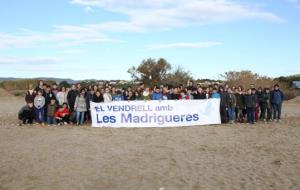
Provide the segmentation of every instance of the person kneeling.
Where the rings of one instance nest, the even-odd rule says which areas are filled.
[[[62,107],[61,107],[56,111],[55,116],[57,124],[60,125],[65,124],[65,125],[69,123],[69,115],[70,115],[67,104],[65,103],[63,103]]]
[[[33,105],[33,104],[34,103],[30,102],[28,103],[24,106],[22,107],[18,113],[18,118],[20,122],[19,123],[20,127],[23,124],[33,124],[33,123],[35,116],[35,111]]]

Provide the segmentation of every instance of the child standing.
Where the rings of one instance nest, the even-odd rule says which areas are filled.
[[[48,125],[54,125],[56,124],[55,115],[57,107],[56,100],[57,99],[53,98],[50,101],[50,103],[47,107],[47,121]]]
[[[37,95],[36,95],[34,99],[34,103],[36,118],[36,122],[37,122],[41,124],[43,124],[45,121],[44,115],[45,97],[43,95],[43,91],[41,90],[39,90]]]
[[[76,112],[76,119],[77,125],[82,125],[84,122],[84,117],[85,113],[87,110],[87,106],[85,96],[85,91],[83,88],[80,92],[80,93],[76,98],[74,108]]]

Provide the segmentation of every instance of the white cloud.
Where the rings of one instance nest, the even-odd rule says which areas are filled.
[[[0,56],[0,64],[24,64],[35,65],[44,64],[55,64],[63,60],[61,59],[63,58],[57,57],[39,56],[37,57],[25,57],[7,56]]]
[[[125,0],[70,0],[71,3],[85,7],[85,10],[89,12],[98,7],[111,12],[122,14],[128,19],[124,21],[110,21],[96,24],[78,25],[62,25],[54,26],[51,32],[30,31],[22,28],[18,33],[0,33],[0,49],[15,48],[32,48],[48,46],[54,47],[65,46],[74,46],[85,43],[122,42],[121,40],[115,39],[110,36],[111,32],[145,32],[155,30],[160,30],[171,29],[179,27],[187,27],[193,25],[201,25],[211,23],[225,22],[242,19],[254,19],[265,20],[275,22],[281,22],[283,19],[271,12],[269,12],[239,1],[227,0]]]
[[[88,13],[90,13],[94,12],[94,9],[89,6],[88,6],[84,8],[84,11]]]
[[[85,6],[98,7],[110,11],[123,14],[129,16],[128,24],[143,27],[162,27],[166,28],[170,27],[183,26],[193,24],[204,24],[214,22],[219,22],[230,21],[238,19],[259,19],[277,22],[282,22],[281,18],[273,13],[259,9],[255,6],[251,6],[245,3],[239,3],[238,1],[228,0],[125,0],[127,1],[119,0],[72,0],[71,3]]]
[[[182,43],[178,43],[160,44],[153,44],[148,46],[147,49],[147,50],[151,50],[168,49],[187,49],[204,48],[209,48],[215,46],[223,44],[219,42],[197,42],[193,43],[181,42]]]
[[[29,48],[45,46],[52,46],[56,47],[63,46],[72,46],[81,44],[86,43],[92,43],[115,42],[120,42],[120,40],[113,39],[107,36],[102,32],[98,30],[91,27],[67,26],[54,26],[53,31],[45,33],[41,32],[32,31],[24,29],[21,29],[20,32],[14,34],[0,33],[0,49],[17,48]]]

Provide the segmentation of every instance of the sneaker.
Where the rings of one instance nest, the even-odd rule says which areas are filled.
[[[278,121],[280,124],[281,120],[282,119],[277,119],[277,123]]]

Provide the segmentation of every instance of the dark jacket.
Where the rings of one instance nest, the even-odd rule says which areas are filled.
[[[246,96],[245,94],[245,106],[248,108],[255,108],[256,106],[257,100],[255,95],[253,94],[249,95],[248,93]]]
[[[199,92],[196,93],[192,96],[194,96],[194,99],[206,99],[206,94],[204,93],[197,93]]]
[[[57,104],[49,104],[47,108],[47,116],[50,117],[54,117],[57,107]]]
[[[270,107],[271,105],[271,93],[269,92],[270,93],[264,92],[263,95],[262,104],[266,106],[266,107]]]
[[[104,100],[102,93],[98,98],[98,95],[97,97],[95,93],[93,96],[93,97],[92,101],[96,103],[103,102]]]
[[[37,94],[33,92],[31,93],[28,91],[26,94],[25,99],[26,103],[33,103],[34,101],[34,99],[36,95]]]
[[[236,98],[235,94],[231,93],[229,93],[229,106],[234,107],[236,107],[236,101],[237,103]]]
[[[92,94],[89,92],[87,92],[85,97],[86,101],[87,108],[89,111],[90,107],[90,101],[93,101],[93,98],[94,94]]]
[[[46,106],[50,104],[51,99],[55,99],[56,103],[58,103],[58,102],[54,93],[50,91],[51,92],[44,92],[43,96],[45,97],[45,104]]]
[[[239,109],[244,109],[245,107],[245,102],[244,95],[242,94],[237,93],[235,94],[236,98],[236,107]]]
[[[170,93],[170,100],[179,100],[180,96],[180,94],[176,94],[172,93],[171,95]]]
[[[33,107],[31,108],[27,105],[26,105],[22,107],[18,113],[18,116],[19,120],[28,119],[34,119],[35,117],[35,112]]]
[[[224,93],[220,93],[220,98],[221,100],[220,105],[225,107],[229,107],[229,102],[230,104],[229,98],[230,100],[228,92],[222,92]]]
[[[257,93],[258,103],[261,104],[263,103],[264,93],[263,91],[259,92],[258,90]]]
[[[70,90],[68,93],[67,97],[68,103],[70,106],[70,107],[74,107],[76,98],[79,94],[80,93],[76,90]]]
[[[280,104],[282,103],[284,99],[284,95],[282,91],[280,90],[274,90],[273,92],[272,90],[271,97],[271,103],[274,104]]]

